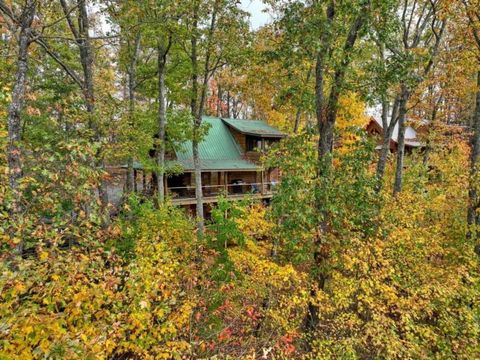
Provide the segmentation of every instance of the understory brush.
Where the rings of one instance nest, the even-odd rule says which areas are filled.
[[[285,176],[270,207],[252,203],[235,203],[221,199],[213,210],[205,238],[197,238],[194,222],[184,211],[167,204],[158,209],[146,199],[131,197],[118,217],[105,229],[93,221],[69,223],[70,233],[76,234],[76,241],[65,247],[47,240],[57,224],[44,222],[40,230],[28,236],[32,251],[22,258],[5,258],[0,264],[0,359],[159,358],[332,359],[475,358],[480,356],[480,329],[478,260],[475,255],[473,241],[466,237],[465,213],[468,151],[463,144],[453,144],[430,154],[429,164],[425,165],[416,154],[408,159],[403,193],[393,198],[387,184],[381,193],[375,193],[369,148],[352,149],[333,161],[334,172],[327,185],[330,193],[321,193],[309,163],[315,156],[301,150],[303,139],[295,138],[276,151],[277,160],[285,156]],[[321,213],[330,212],[329,235],[322,238],[321,249],[326,254],[320,266],[314,259],[319,215],[316,201],[319,197],[324,201]],[[310,307],[318,309],[318,323],[312,329],[306,322]],[[322,288],[317,280],[321,274],[324,280]],[[387,181],[392,176],[388,168]]]

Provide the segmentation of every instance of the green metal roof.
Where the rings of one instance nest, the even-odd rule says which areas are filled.
[[[262,137],[273,137],[277,138],[286,137],[287,135],[263,121],[257,120],[230,119],[222,119],[225,123],[240,132],[244,134]]]
[[[202,170],[214,171],[217,170],[256,170],[261,168],[254,163],[243,158],[243,154],[242,150],[236,142],[225,123],[220,118],[210,117],[203,117],[202,121],[211,125],[208,132],[199,145],[199,149],[201,165]],[[194,171],[192,145],[191,141],[185,141],[176,152],[177,161],[183,167],[185,171]]]

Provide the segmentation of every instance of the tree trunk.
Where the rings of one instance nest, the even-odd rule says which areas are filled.
[[[474,248],[477,256],[480,256],[480,243],[478,243],[479,236],[478,233],[478,225],[480,225],[480,215],[479,213],[480,203],[478,191],[478,186],[479,178],[478,165],[480,154],[480,58],[477,57],[477,80],[475,113],[472,119],[474,132],[473,132],[471,140],[471,148],[469,190],[469,203],[467,217],[467,221],[469,226],[467,234],[468,237],[473,239],[476,243]],[[479,12],[474,10],[473,6],[470,10],[467,1],[464,1],[465,10],[469,21],[470,29],[477,46],[477,50],[480,51],[480,30],[477,25],[478,25]]]
[[[300,126],[302,110],[302,106],[300,104],[297,108],[297,111],[295,116],[294,131],[293,129],[294,134],[297,134],[299,130]],[[309,67],[304,85],[307,86],[310,81],[311,76],[313,71],[312,72],[313,68],[311,67]],[[303,94],[302,92],[302,96],[303,98]]]
[[[423,162],[424,166],[428,166],[429,157],[432,150],[432,143],[433,145],[432,136],[433,136],[436,125],[437,116],[440,105],[441,104],[443,100],[443,96],[440,96],[438,100],[434,102],[431,117],[429,127],[428,125],[426,144],[423,158]]]
[[[197,47],[197,36],[196,32],[198,27],[198,6],[194,7],[193,25],[193,35],[191,39],[191,53],[192,75],[191,79],[192,83],[191,112],[194,119],[192,146],[193,159],[194,165],[195,187],[196,205],[197,225],[199,237],[202,237],[204,233],[204,223],[203,198],[201,172],[201,165],[199,151],[199,145],[198,132],[201,122],[202,111],[199,105],[198,88],[198,78],[199,74],[198,70]]]
[[[16,217],[22,210],[22,196],[19,184],[23,174],[21,151],[19,144],[21,137],[21,113],[23,109],[26,90],[26,86],[28,66],[28,51],[31,40],[31,26],[35,15],[36,5],[36,1],[28,1],[22,14],[21,18],[18,51],[16,75],[10,103],[8,110],[8,135],[7,158],[9,173],[9,183],[13,201],[10,213],[11,218],[15,221]],[[20,255],[23,251],[23,243],[21,240],[16,246],[16,250]]]
[[[327,153],[324,131],[325,133],[324,126],[325,121],[324,114],[324,56],[321,50],[317,55],[315,71],[315,100],[316,112],[317,126],[319,134],[318,146],[317,148],[319,162],[323,158],[323,154]]]
[[[215,70],[211,68],[210,60],[212,55],[212,51],[214,31],[216,27],[216,21],[219,3],[217,0],[213,5],[210,24],[206,38],[205,58],[203,72],[203,77],[199,97],[198,88],[198,78],[199,74],[198,70],[197,47],[197,35],[196,31],[198,26],[198,6],[194,7],[193,34],[191,41],[192,82],[192,92],[191,109],[194,120],[192,148],[195,172],[196,196],[196,207],[198,223],[198,233],[201,238],[204,233],[204,215],[203,206],[202,173],[199,149],[199,137],[198,131],[201,125],[203,112],[207,95],[208,83]]]
[[[406,125],[405,123],[406,119],[407,105],[409,97],[409,92],[405,85],[402,85],[402,91],[400,103],[399,107],[398,124],[397,154],[397,159],[395,175],[394,190],[393,189],[394,196],[402,191],[403,169],[404,165],[405,143],[405,135]]]
[[[325,108],[324,80],[325,56],[328,52],[330,47],[330,36],[329,31],[334,15],[334,4],[330,1],[327,11],[327,19],[328,23],[321,37],[322,49],[319,50],[316,57],[315,72],[315,101],[317,125],[319,136],[317,147],[318,158],[317,171],[317,177],[323,176],[324,157],[329,151],[327,135],[329,129],[326,129]],[[317,233],[315,240],[313,257],[316,267],[320,268],[322,263],[325,259],[322,249],[323,241],[327,225],[325,212],[320,210],[323,206],[322,199],[316,191],[316,206],[319,212],[319,221]],[[305,319],[305,327],[307,331],[315,329],[319,321],[319,307],[315,304],[309,301],[307,315]],[[320,289],[323,289],[325,283],[323,274],[317,274],[316,282]],[[312,288],[310,292],[313,299],[316,295],[316,289]]]
[[[159,135],[158,139],[159,143],[157,161],[158,172],[157,181],[158,201],[160,205],[164,203],[165,195],[164,183],[165,165],[165,136],[166,114],[166,100],[165,77],[166,73],[167,49],[159,45],[158,52],[158,96],[159,108],[158,115]]]
[[[351,53],[358,37],[359,32],[366,19],[366,10],[370,3],[366,0],[364,7],[351,26],[343,47],[343,57],[341,62],[335,70],[331,89],[327,104],[325,105],[324,91],[325,57],[330,51],[332,37],[331,30],[333,19],[335,15],[335,3],[330,0],[327,10],[327,23],[321,37],[321,48],[317,54],[315,73],[315,88],[317,125],[319,133],[319,139],[317,148],[318,156],[317,177],[329,176],[331,165],[334,136],[334,129],[337,115],[339,98],[344,85],[344,78],[351,61]],[[316,204],[319,214],[319,218],[313,256],[317,269],[322,269],[329,256],[328,245],[325,241],[325,237],[328,231],[330,213],[325,210],[322,196],[316,194]],[[317,326],[319,319],[319,310],[317,305],[309,302],[306,320],[306,329],[311,330]],[[319,289],[324,290],[328,275],[324,269],[317,274],[316,282]],[[316,290],[312,289],[312,297]]]
[[[398,113],[400,102],[399,98],[401,97],[397,96],[394,101],[390,122],[388,122],[388,102],[385,98],[382,102],[382,145],[380,150],[378,164],[377,162],[376,177],[377,183],[375,188],[376,192],[380,192],[383,185],[383,179],[384,175],[389,152],[390,152],[390,144],[393,132],[394,129],[398,121]]]
[[[127,160],[127,165],[126,184],[126,189],[125,189],[127,194],[132,193],[134,190],[134,158],[130,155]]]
[[[79,47],[80,57],[82,67],[84,76],[84,86],[83,90],[87,111],[89,114],[89,128],[93,130],[94,134],[94,141],[101,141],[101,135],[95,117],[95,96],[94,89],[93,66],[93,58],[92,49],[89,32],[89,21],[86,3],[86,0],[77,0],[78,12],[78,32],[76,38],[77,43]],[[98,192],[103,214],[105,212],[108,204],[107,182],[102,176],[98,185]],[[105,163],[101,149],[97,152],[97,168],[102,171],[105,169]]]
[[[201,167],[201,163],[199,153],[199,143],[197,139],[198,137],[197,133],[195,133],[194,138],[192,142],[192,147],[194,163],[195,180],[196,200],[196,207],[198,223],[198,232],[201,237],[204,233],[204,222],[203,199],[202,178],[201,176],[202,172]]]
[[[392,135],[392,131],[389,131],[389,129],[386,129],[383,134],[382,139],[382,144],[379,155],[379,159],[377,165],[376,175],[377,181],[377,189],[376,187],[377,193],[382,188],[383,178],[385,172],[386,164],[390,150],[390,144]]]
[[[140,50],[140,33],[138,33],[135,38],[134,51],[132,55],[130,63],[128,67],[128,82],[129,104],[129,126],[133,129],[134,125],[135,109],[136,95],[135,97],[136,79],[136,69],[137,61]],[[130,153],[127,162],[127,174],[126,189],[128,193],[134,191],[134,185],[135,181],[134,176],[134,163],[133,154]],[[130,142],[132,142],[134,138],[129,138]]]
[[[470,227],[476,227],[480,224],[480,213],[479,215],[480,201],[478,191],[478,177],[479,179],[478,169],[480,154],[480,69],[477,73],[476,107],[473,119],[473,124],[474,132],[472,136],[471,143],[472,149],[470,163],[471,161],[469,192],[469,204],[467,220]],[[470,237],[473,233],[475,240],[479,238],[477,229],[475,228],[473,230],[469,229]],[[480,246],[476,244],[475,249],[476,253],[480,256]]]
[[[218,84],[217,89],[217,100],[216,115],[217,117],[221,117],[222,115],[222,89],[220,84]]]
[[[231,100],[230,91],[227,91],[227,100],[226,113],[226,117],[229,118],[230,118],[230,104]]]
[[[324,120],[319,122],[320,139],[318,149],[319,158],[324,162],[324,166],[326,165],[323,158],[327,155],[330,155],[333,149],[334,130],[338,109],[338,103],[341,91],[343,89],[345,74],[347,69],[351,62],[351,54],[357,39],[360,30],[366,20],[366,11],[371,1],[366,1],[360,13],[354,21],[350,28],[348,35],[343,48],[343,58],[340,64],[335,71],[332,87],[327,106],[325,120],[321,113],[322,109],[317,109],[317,118]],[[323,53],[316,56],[323,57]],[[323,59],[319,62],[322,63]],[[318,74],[318,69],[316,71]]]
[[[297,134],[299,129],[301,117],[301,111],[300,107],[298,107],[296,113],[295,117],[294,128],[293,130],[294,134]]]

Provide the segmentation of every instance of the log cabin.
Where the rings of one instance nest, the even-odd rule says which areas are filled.
[[[264,167],[261,161],[261,156],[271,146],[287,136],[286,134],[260,120],[231,119],[203,116],[202,121],[210,127],[199,145],[199,149],[202,174],[202,187],[205,205],[218,202],[219,196],[225,196],[228,200],[242,199],[247,196],[269,201],[272,196],[275,185],[280,181],[281,174],[278,169],[269,169]],[[168,167],[177,166],[181,167],[181,172],[166,176],[164,186],[166,194],[171,200],[175,204],[193,209],[196,202],[195,192],[194,166],[191,140],[178,145],[175,151],[167,154]],[[120,202],[126,180],[126,165],[109,168],[110,176],[109,196],[113,204]],[[151,196],[155,191],[155,174],[145,170],[140,163],[134,163],[135,191]]]
[[[368,134],[375,137],[377,140],[378,146],[375,148],[378,150],[381,148],[383,132],[383,126],[382,121],[374,117],[372,117],[368,123],[365,128]],[[408,153],[415,149],[419,149],[424,146],[419,140],[416,130],[410,126],[406,126],[405,133],[405,151]],[[393,154],[397,152],[398,142],[398,122],[393,131],[392,136],[390,140],[390,150]]]

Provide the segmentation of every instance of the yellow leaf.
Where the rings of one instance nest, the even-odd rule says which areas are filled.
[[[25,330],[25,335],[28,335],[33,332],[33,328],[30,324],[29,326],[25,327],[24,332]]]
[[[43,352],[47,352],[49,348],[50,343],[49,342],[48,340],[44,339],[40,342],[40,347]]]

